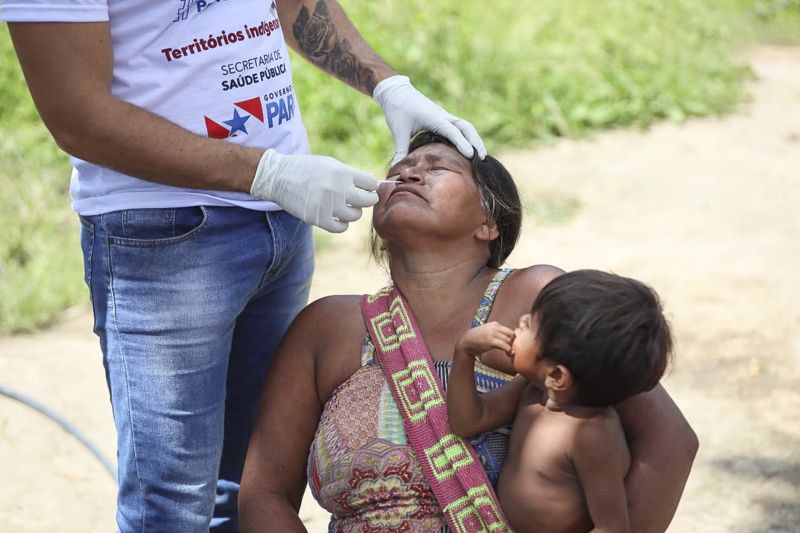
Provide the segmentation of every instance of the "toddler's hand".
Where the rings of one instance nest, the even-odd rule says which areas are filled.
[[[461,352],[474,357],[479,357],[483,354],[493,349],[499,349],[506,353],[511,352],[511,347],[514,337],[514,330],[504,326],[497,322],[490,322],[488,323],[471,329],[464,334],[458,342],[456,346],[456,353]]]

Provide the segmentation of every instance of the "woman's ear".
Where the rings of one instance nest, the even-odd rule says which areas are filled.
[[[499,231],[496,224],[487,221],[482,224],[479,227],[476,231],[476,239],[483,241],[491,241],[495,239],[499,236]]]
[[[557,391],[566,391],[572,388],[574,383],[574,379],[569,369],[562,365],[553,365],[547,369],[545,376],[545,387]]]

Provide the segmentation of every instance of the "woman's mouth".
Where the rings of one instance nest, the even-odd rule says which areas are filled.
[[[418,197],[422,198],[422,196],[417,188],[413,186],[403,185],[398,185],[393,188],[389,194],[389,198],[401,193],[407,193],[412,194]]]

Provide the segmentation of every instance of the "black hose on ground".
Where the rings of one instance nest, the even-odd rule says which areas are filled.
[[[53,421],[74,437],[93,454],[95,458],[101,462],[105,469],[116,483],[117,481],[116,469],[114,465],[87,436],[76,427],[76,426],[63,416],[37,401],[25,395],[0,385],[0,395],[4,396],[19,402],[37,411]]]

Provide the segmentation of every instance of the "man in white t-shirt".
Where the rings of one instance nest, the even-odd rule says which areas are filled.
[[[385,64],[361,38],[335,0],[0,0],[0,15],[7,23],[37,109],[59,145],[72,156],[71,197],[81,219],[86,281],[90,290],[118,437],[119,486],[117,520],[119,531],[222,531],[238,531],[236,497],[249,436],[267,366],[282,335],[307,298],[314,261],[309,223],[339,233],[377,201],[377,182],[367,174],[329,157],[310,155],[291,72],[286,43],[322,69],[379,101],[395,140],[395,160],[405,155],[411,134],[424,128],[445,135],[466,157],[486,155],[481,140],[472,125],[445,112]]]

